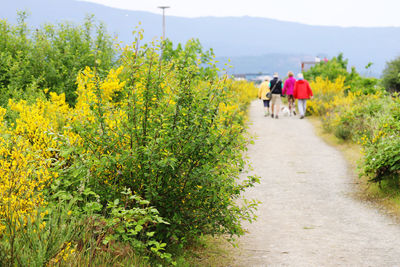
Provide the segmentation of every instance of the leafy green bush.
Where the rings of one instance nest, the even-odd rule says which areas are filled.
[[[16,209],[9,209],[0,202],[1,265],[51,265],[95,263],[110,255],[114,256],[128,245],[127,254],[140,253],[146,263],[156,259],[161,263],[174,264],[168,246],[181,247],[202,235],[228,234],[232,237],[243,235],[242,220],[254,220],[255,201],[238,201],[244,190],[259,181],[253,176],[238,180],[246,163],[242,155],[249,141],[245,131],[246,108],[258,90],[251,84],[233,82],[219,76],[210,51],[203,52],[198,40],[190,40],[183,49],[168,49],[168,43],[139,45],[140,38],[131,46],[121,48],[117,69],[108,69],[113,63],[110,43],[100,26],[97,39],[92,39],[90,18],[82,28],[64,24],[55,27],[48,25],[31,34],[24,22],[25,16],[21,15],[19,24],[15,28],[1,21],[0,54],[0,84],[5,93],[0,98],[3,105],[10,95],[17,99],[8,101],[8,110],[0,108],[2,139],[5,144],[1,159],[4,166],[12,166],[12,179],[22,183],[31,195],[18,193],[17,185],[8,190],[7,175],[0,183],[5,192],[10,191],[4,204],[19,203]],[[74,200],[74,207],[65,206],[61,209],[38,219],[35,212],[41,213],[37,203],[43,203],[48,210],[57,210],[57,203]],[[46,178],[36,186],[37,174]],[[25,226],[18,217],[24,213]],[[40,157],[41,166],[35,167]],[[113,265],[117,261],[105,261]],[[165,51],[161,58],[161,47]]]
[[[106,235],[103,244],[107,244],[111,241],[116,241],[127,242],[131,244],[135,251],[140,252],[145,255],[149,252],[153,253],[162,260],[171,261],[171,254],[164,252],[167,244],[158,241],[152,238],[156,232],[155,226],[162,224],[170,224],[159,217],[157,209],[149,206],[150,202],[132,194],[129,188],[122,192],[124,198],[122,203],[119,199],[117,199],[107,205],[109,217],[105,219],[107,228],[112,230],[110,234]]]
[[[371,181],[379,183],[386,182],[390,185],[398,189],[400,178],[400,124],[399,120],[400,114],[400,100],[397,98],[391,98],[387,97],[386,105],[380,109],[380,113],[371,124],[375,126],[371,128],[371,134],[363,137],[363,145],[365,153],[364,161],[361,174],[369,177]]]
[[[164,61],[169,62],[174,62],[174,64],[179,64],[188,67],[194,64],[198,65],[198,75],[203,78],[207,79],[213,77],[217,74],[217,69],[213,68],[209,65],[211,61],[215,56],[212,49],[205,51],[204,50],[199,40],[197,39],[191,39],[186,42],[185,46],[183,46],[179,43],[175,49],[173,43],[168,39],[163,42],[162,46],[162,56]]]
[[[347,140],[350,139],[351,135],[351,130],[348,124],[339,124],[334,130],[334,135],[338,138],[343,140]]]
[[[363,94],[373,94],[378,91],[382,91],[382,88],[379,86],[380,80],[372,77],[362,77],[353,66],[349,71],[348,69],[348,59],[344,59],[343,55],[341,52],[337,57],[333,57],[332,59],[327,62],[323,61],[310,68],[311,69],[304,73],[306,78],[310,80],[315,80],[319,77],[333,81],[341,77],[345,77],[345,92],[363,92]],[[373,64],[371,63],[365,68],[368,68]]]
[[[243,125],[245,112],[240,109],[239,95],[235,95],[230,87],[224,80],[220,80],[216,74],[205,77],[201,74],[201,62],[194,60],[188,65],[183,52],[177,59],[173,58],[167,62],[160,61],[157,46],[153,47],[146,45],[140,49],[134,44],[134,50],[126,48],[122,58],[124,72],[120,75],[123,82],[119,85],[97,76],[95,71],[85,71],[78,82],[78,99],[77,108],[81,106],[80,101],[88,97],[87,117],[76,121],[73,125],[74,129],[83,139],[82,146],[75,148],[73,165],[67,167],[74,173],[77,169],[75,185],[85,179],[85,187],[91,188],[98,196],[103,208],[108,201],[119,198],[118,192],[124,187],[128,188],[135,194],[149,201],[169,224],[158,224],[155,236],[159,240],[181,243],[196,237],[201,234],[221,234],[240,235],[244,233],[241,224],[243,219],[252,221],[255,202],[249,202],[240,206],[236,201],[245,189],[254,185],[258,178],[250,177],[239,184],[238,178],[245,165],[242,153],[248,143]],[[120,88],[116,91],[107,91],[113,89]]]
[[[335,109],[336,119],[334,124],[343,130],[344,132],[347,131],[347,139],[342,137],[346,136],[344,133],[341,138],[340,134],[336,136],[338,137],[345,140],[350,139],[357,141],[362,137],[372,138],[375,132],[379,132],[380,121],[385,114],[390,114],[388,109],[392,101],[390,98],[383,94],[378,93],[373,95],[368,95],[358,94],[352,101],[350,106],[340,106]]]
[[[362,174],[363,174],[370,178],[370,181],[380,183],[383,181],[388,181],[390,185],[391,185],[397,188],[400,186],[400,140],[399,136],[390,135],[384,138],[375,144],[373,144],[366,146],[365,153],[364,166]]]
[[[379,79],[362,77],[353,69],[348,73],[347,68],[347,61],[340,55],[327,63],[323,62],[311,68],[306,74],[309,79],[313,79],[310,86],[314,89],[315,97],[309,104],[309,110],[313,113],[322,117],[324,129],[332,133],[339,139],[356,141],[362,145],[364,153],[363,161],[360,165],[359,175],[368,177],[370,182],[378,183],[382,186],[398,191],[400,184],[400,100],[397,93],[390,95],[381,88]],[[393,92],[399,91],[400,77],[400,57],[388,63],[384,72],[383,83],[387,90]],[[372,65],[368,64],[367,68]]]
[[[397,58],[391,61],[387,62],[386,67],[383,72],[382,78],[383,80],[383,86],[390,92],[400,92],[400,57]]]
[[[371,182],[384,183],[398,188],[400,163],[398,155],[400,151],[398,146],[400,133],[400,100],[396,95],[390,96],[380,90],[375,90],[373,94],[365,91],[359,91],[354,93],[350,91],[345,95],[341,89],[343,86],[338,78],[334,84],[328,80],[324,80],[319,77],[310,84],[316,89],[315,98],[309,103],[315,113],[322,116],[324,129],[332,133],[339,139],[356,141],[362,145],[365,152],[364,161],[360,167],[361,169],[360,174],[369,177]]]
[[[346,77],[346,80],[350,80],[349,79],[353,73],[348,73],[347,67],[348,63],[348,60],[343,58],[343,54],[342,53],[337,56],[339,57],[334,57],[327,62],[323,61],[310,68],[307,72],[304,73],[305,78],[309,80],[314,80],[318,77],[322,77],[324,79],[328,78],[328,80],[333,81],[340,77]]]
[[[104,25],[95,25],[93,16],[86,18],[83,26],[76,26],[66,23],[62,23],[56,26],[52,25],[45,25],[33,31],[25,24],[26,13],[22,12],[19,16],[17,26],[10,25],[4,20],[0,20],[0,88],[2,92],[0,99],[0,105],[5,106],[10,98],[17,99],[36,99],[45,89],[59,93],[65,93],[67,102],[74,105],[76,97],[76,75],[87,66],[97,66],[98,70],[108,71],[115,60],[115,53],[110,36],[106,32]]]
[[[140,261],[152,261],[156,260],[168,264],[173,264],[171,254],[166,252],[166,243],[160,242],[154,237],[157,224],[169,224],[159,216],[158,210],[153,207],[149,206],[149,202],[135,195],[127,188],[120,193],[122,199],[116,199],[108,203],[104,209],[104,213],[98,213],[103,207],[96,202],[82,201],[83,207],[75,210],[73,216],[82,218],[80,220],[83,226],[71,242],[74,248],[73,253],[75,257],[69,258],[64,256],[64,261],[69,264],[75,265],[79,265],[88,260],[89,262],[110,263],[115,264],[113,254],[120,254],[119,250],[123,249],[133,254],[134,258],[140,256]],[[82,200],[82,196],[92,195],[97,197],[95,193],[91,191],[87,188],[81,195],[77,194],[73,199]],[[60,195],[59,190],[57,196],[63,198],[67,197],[66,192]],[[112,259],[103,260],[104,255],[110,255]],[[53,259],[52,263],[56,263],[60,261],[60,257]],[[123,260],[125,255],[119,255]]]

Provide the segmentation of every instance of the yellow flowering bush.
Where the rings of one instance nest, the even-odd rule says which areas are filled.
[[[360,88],[357,90],[345,86],[345,79],[340,75],[334,82],[318,77],[311,84],[315,98],[309,102],[309,111],[313,114],[321,116],[324,128],[332,133],[337,137],[344,140],[352,140],[362,145],[363,161],[360,167],[360,174],[370,178],[370,181],[375,182],[397,188],[400,186],[400,159],[398,156],[400,152],[400,125],[399,121],[400,117],[400,113],[399,98],[393,97],[387,95],[377,88],[368,89]]]
[[[230,89],[229,91],[231,95],[230,97],[237,98],[236,100],[238,104],[242,106],[241,110],[246,111],[247,106],[257,97],[258,93],[258,89],[253,83],[245,81],[239,81],[228,80],[227,85]]]
[[[74,107],[67,105],[65,95],[44,90],[47,98],[34,101],[9,101],[7,109],[0,109],[0,238],[12,244],[15,237],[20,247],[27,239],[31,245],[19,251],[29,266],[31,252],[45,242],[39,262],[67,261],[75,248],[78,236],[71,233],[88,213],[99,222],[108,224],[100,227],[104,240],[103,245],[110,241],[128,242],[136,249],[144,253],[152,253],[164,261],[171,262],[170,254],[164,252],[167,242],[184,243],[203,234],[228,234],[236,237],[243,234],[242,220],[253,220],[256,201],[237,202],[243,191],[258,182],[258,177],[250,176],[239,182],[239,175],[247,164],[241,155],[249,141],[245,135],[246,108],[258,92],[253,84],[228,80],[224,77],[218,77],[216,68],[210,59],[208,69],[203,66],[208,57],[192,47],[198,44],[194,41],[176,54],[172,53],[167,60],[161,60],[157,46],[146,45],[141,49],[136,43],[122,51],[120,66],[105,74],[87,66],[77,77],[76,103]],[[0,254],[0,260],[14,260],[17,246],[10,246]],[[74,202],[67,209],[51,212],[67,200]],[[48,229],[59,228],[56,242],[52,243],[55,233]]]
[[[240,218],[249,219],[255,203],[251,202],[239,208],[235,201],[243,190],[258,181],[255,177],[250,177],[242,183],[237,183],[237,178],[245,163],[241,154],[247,143],[244,133],[244,111],[252,96],[256,96],[257,89],[252,85],[227,81],[208,71],[205,78],[200,70],[200,62],[195,60],[190,65],[185,59],[185,52],[167,62],[160,62],[158,53],[150,49],[145,51],[125,49],[123,56],[123,68],[114,73],[120,73],[119,78],[100,79],[94,70],[87,69],[78,79],[78,95],[76,109],[78,114],[86,114],[74,120],[73,127],[83,140],[81,148],[75,147],[76,163],[70,167],[72,173],[77,171],[86,179],[85,188],[90,188],[98,197],[103,207],[110,199],[120,198],[119,192],[124,188],[128,188],[135,194],[147,200],[156,207],[160,214],[169,224],[159,224],[155,226],[156,237],[164,241],[169,239],[184,240],[203,234],[228,233],[234,235],[242,234]]]
[[[318,115],[324,115],[328,113],[336,107],[342,104],[340,101],[343,101],[344,97],[344,91],[348,88],[345,84],[345,76],[340,76],[334,80],[336,81],[331,81],[327,78],[318,77],[313,81],[309,82],[315,97],[307,102],[307,109],[311,114]]]
[[[56,229],[55,225],[48,224],[48,210],[39,212],[49,205],[47,192],[50,185],[58,178],[59,174],[54,168],[54,163],[62,159],[59,153],[62,143],[58,137],[61,133],[76,140],[76,136],[70,131],[66,130],[71,119],[71,110],[65,102],[65,96],[49,93],[49,101],[39,99],[34,103],[30,104],[23,100],[16,102],[10,100],[8,106],[8,112],[16,114],[16,118],[14,122],[5,121],[6,110],[0,108],[0,248],[0,262],[12,266],[15,261],[29,265],[34,262],[46,262],[46,258],[52,257],[51,251],[57,251],[60,247],[49,241],[50,249],[42,251],[37,247],[28,247],[26,243],[31,239],[31,245],[41,241],[40,247],[45,249],[45,237],[50,233],[54,235],[57,232],[49,231],[49,227]],[[57,234],[61,237],[53,242],[65,239],[68,235],[60,236],[64,233],[61,229]],[[36,259],[32,259],[32,251],[36,252]],[[56,221],[65,225],[66,221],[57,220]],[[74,225],[69,225],[72,232]],[[39,258],[41,252],[44,258]]]
[[[59,145],[52,134],[57,126],[54,122],[53,118],[45,118],[44,113],[50,114],[61,109],[51,109],[51,106],[47,106],[44,102],[40,101],[35,105],[30,106],[24,101],[15,104],[11,99],[9,103],[10,109],[18,112],[19,116],[14,125],[8,125],[4,120],[5,110],[1,108],[0,121],[1,125],[0,132],[0,213],[0,229],[4,229],[6,225],[14,225],[18,223],[18,218],[23,215],[27,216],[39,206],[45,205],[42,191],[52,180],[57,177],[57,173],[51,170],[51,157],[54,155],[52,149],[56,149]]]
[[[359,142],[363,147],[364,161],[361,166],[361,174],[370,178],[370,181],[389,186],[398,190],[400,183],[400,160],[399,156],[400,150],[400,102],[399,98],[393,98],[389,96],[376,95],[371,97],[373,99],[370,104],[376,110],[369,120],[369,127]]]
[[[310,83],[314,93],[314,98],[308,102],[308,109],[312,114],[321,116],[323,122],[323,126],[326,130],[334,133],[338,138],[346,140],[352,138],[358,138],[369,129],[369,114],[377,112],[377,106],[382,105],[379,100],[382,96],[382,91],[376,90],[371,94],[364,94],[361,89],[357,91],[345,85],[345,80],[344,76],[339,76],[334,82],[318,77]]]

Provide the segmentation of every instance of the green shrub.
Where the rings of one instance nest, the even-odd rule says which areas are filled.
[[[45,152],[46,170],[51,169],[52,175],[47,185],[38,189],[48,203],[46,209],[57,211],[31,221],[16,231],[10,224],[1,237],[0,257],[3,265],[65,265],[84,262],[95,263],[109,255],[114,256],[127,246],[128,255],[139,253],[146,263],[174,264],[168,246],[179,248],[202,235],[226,234],[232,237],[243,235],[242,220],[253,221],[257,202],[253,201],[238,201],[244,190],[259,181],[255,176],[238,179],[246,165],[243,155],[249,140],[245,130],[246,108],[255,92],[255,86],[229,81],[224,77],[219,77],[210,50],[204,53],[198,41],[189,41],[185,48],[170,51],[162,44],[146,44],[140,47],[138,38],[134,44],[121,50],[118,70],[108,69],[113,64],[108,37],[103,35],[104,29],[100,26],[97,38],[92,40],[91,20],[86,21],[84,28],[63,24],[56,27],[48,25],[31,34],[26,26],[22,15],[19,25],[13,27],[2,21],[0,29],[6,38],[0,37],[0,83],[5,92],[0,98],[0,104],[4,104],[9,96],[30,101],[11,102],[4,125],[20,130],[15,136],[29,139],[28,143]],[[73,207],[65,206],[60,210],[58,204],[74,200]],[[165,48],[164,58],[160,56],[160,48]],[[47,89],[65,94],[48,93]],[[14,131],[4,132],[14,137]],[[113,266],[116,261],[105,261]]]
[[[365,151],[365,156],[364,161],[363,170],[362,174],[370,178],[370,181],[380,183],[383,181],[387,181],[391,185],[397,188],[400,186],[400,140],[399,136],[390,135],[383,138],[375,143],[366,146]]]
[[[397,58],[391,61],[387,62],[385,69],[384,69],[382,77],[383,81],[383,85],[386,89],[387,91],[392,92],[400,92],[400,57],[397,57]]]
[[[46,89],[60,94],[65,92],[67,103],[74,105],[76,98],[76,75],[87,66],[95,66],[102,71],[108,71],[115,61],[115,53],[111,39],[103,24],[96,25],[92,16],[87,17],[83,26],[77,26],[67,23],[61,23],[57,25],[45,25],[33,31],[25,24],[26,13],[22,12],[19,16],[17,25],[10,25],[4,20],[0,20],[0,88],[2,92],[0,99],[0,106],[5,106],[10,98],[17,99],[34,99]]]
[[[338,138],[344,140],[349,140],[351,136],[351,130],[348,124],[339,124],[334,130],[334,135]]]
[[[342,53],[337,56],[326,62],[323,61],[310,68],[307,72],[304,73],[306,79],[310,80],[314,80],[318,77],[322,77],[323,79],[327,78],[331,81],[335,81],[338,77],[346,77],[346,81],[352,76],[347,70],[348,60],[343,58],[343,54]]]
[[[158,241],[153,238],[155,234],[156,226],[160,224],[169,225],[169,223],[165,221],[158,215],[158,211],[153,207],[149,206],[150,202],[132,194],[131,189],[127,189],[122,192],[123,198],[121,202],[117,199],[107,205],[109,217],[105,218],[106,228],[111,230],[109,234],[105,235],[103,242],[106,246],[111,241],[116,241],[129,243],[133,249],[143,255],[152,254],[162,260],[167,262],[171,262],[171,254],[164,252],[167,244]]]
[[[347,61],[340,55],[328,62],[321,62],[310,69],[305,75],[310,79],[316,79],[310,83],[316,89],[315,97],[310,103],[310,111],[321,116],[323,120],[322,124],[325,130],[332,133],[339,139],[356,141],[362,145],[365,155],[360,166],[360,176],[366,176],[372,182],[391,187],[398,190],[400,183],[400,100],[397,93],[390,95],[381,88],[379,79],[362,77],[353,69],[348,73],[347,68]],[[387,90],[393,92],[399,91],[400,77],[400,57],[388,63],[384,72],[383,83]],[[341,76],[345,77],[344,87],[336,79],[336,83],[330,82]],[[370,63],[366,68],[371,67]]]
[[[322,61],[314,66],[304,73],[306,78],[309,80],[315,80],[319,77],[326,78],[330,81],[334,81],[340,77],[345,77],[345,92],[363,92],[363,94],[374,94],[375,92],[384,90],[379,86],[380,80],[376,78],[370,77],[362,77],[356,70],[354,66],[348,71],[348,59],[344,59],[342,52],[337,57],[333,57],[332,59],[327,62]],[[366,66],[367,69],[373,64],[371,63]]]
[[[397,98],[392,98],[386,95],[382,100],[378,101],[382,104],[379,111],[374,118],[370,120],[370,135],[364,135],[362,142],[365,154],[364,161],[362,165],[362,169],[361,174],[370,178],[370,181],[379,183],[386,182],[386,184],[398,188],[400,175],[400,125],[399,118],[400,100]]]
[[[128,188],[135,194],[149,201],[169,224],[158,224],[155,235],[156,239],[179,244],[190,240],[202,234],[228,234],[234,236],[243,235],[242,220],[252,220],[255,202],[246,202],[239,206],[237,200],[245,189],[254,185],[258,178],[249,177],[239,184],[238,178],[245,165],[242,155],[248,142],[243,124],[245,114],[240,108],[239,96],[234,94],[229,86],[215,74],[204,76],[201,71],[200,61],[194,59],[188,66],[185,53],[180,54],[177,60],[173,58],[167,62],[160,61],[156,46],[146,45],[140,49],[134,44],[135,50],[127,49],[123,54],[122,61],[125,68],[121,78],[126,83],[114,98],[102,98],[107,87],[95,72],[83,74],[89,78],[83,85],[85,93],[92,94],[88,88],[93,88],[90,113],[93,119],[76,121],[73,126],[76,132],[84,139],[83,146],[75,149],[74,163],[68,167],[73,174],[77,169],[80,179],[86,179],[85,187],[89,187],[98,195],[103,207],[109,201],[119,197],[118,190],[124,187]]]

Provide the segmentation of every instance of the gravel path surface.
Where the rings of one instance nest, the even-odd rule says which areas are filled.
[[[256,198],[262,202],[257,213],[259,217],[255,223],[245,225],[249,232],[241,240],[241,250],[236,260],[235,266],[400,266],[400,226],[382,213],[353,197],[354,187],[354,179],[348,172],[346,162],[338,151],[328,145],[315,135],[313,127],[306,119],[300,121],[299,116],[275,119],[263,117],[262,102],[256,101],[251,104],[250,113],[250,132],[257,136],[255,144],[250,146],[248,153],[255,173],[261,177],[261,183],[246,193],[247,198]]]

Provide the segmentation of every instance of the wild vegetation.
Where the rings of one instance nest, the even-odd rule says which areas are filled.
[[[361,145],[363,158],[359,165],[359,176],[367,177],[370,182],[379,184],[380,188],[384,190],[388,188],[394,189],[396,195],[399,195],[400,177],[400,101],[398,96],[390,85],[377,79],[361,77],[354,69],[347,71],[347,62],[340,56],[326,63],[320,63],[307,72],[306,76],[312,80],[311,85],[314,92],[315,98],[309,102],[308,111],[321,117],[323,126],[325,130],[332,133],[339,139],[357,143]],[[387,67],[383,80],[388,79],[387,73],[396,73],[394,60]]]
[[[393,92],[400,92],[400,57],[397,57],[397,58],[387,63],[386,67],[383,72],[383,79],[382,81],[384,86],[388,91]]]
[[[88,17],[82,26],[67,24],[47,25],[32,31],[25,23],[25,14],[21,14],[18,25],[12,25],[0,20],[0,160],[0,266],[132,265],[137,266],[186,264],[178,257],[187,246],[207,236],[224,235],[232,239],[243,234],[242,222],[255,220],[256,201],[239,199],[244,191],[258,182],[258,177],[239,178],[247,163],[242,156],[250,140],[245,127],[247,105],[257,96],[257,89],[251,83],[231,81],[215,66],[213,51],[204,51],[196,39],[175,47],[169,40],[142,44],[143,31],[135,32],[136,41],[128,46],[121,46],[110,38],[102,24],[95,24],[93,17]],[[383,80],[361,77],[355,69],[347,71],[347,61],[340,55],[326,63],[322,62],[305,74],[311,82],[315,97],[308,105],[309,112],[322,118],[324,128],[340,139],[360,143],[364,157],[359,167],[361,175],[384,188],[391,188],[398,193],[400,168],[400,103],[397,93],[396,59],[387,65]]]
[[[80,27],[67,23],[61,23],[57,25],[48,24],[36,29],[30,29],[26,23],[27,13],[21,12],[18,17],[18,25],[11,25],[4,20],[0,20],[0,86],[2,94],[0,96],[0,105],[5,106],[10,98],[15,99],[35,100],[46,90],[60,94],[65,93],[67,104],[74,105],[76,100],[76,74],[87,66],[92,68],[96,65],[98,72],[105,74],[113,65],[117,51],[113,47],[113,41],[107,33],[104,24],[95,24],[94,16],[88,16]]]
[[[31,32],[24,22],[25,15],[21,14],[19,24],[15,27],[1,20],[0,87],[2,91],[0,115],[0,260],[1,266],[86,265],[144,265],[153,264],[174,265],[181,250],[204,235],[222,235],[234,238],[243,234],[242,220],[254,220],[255,201],[238,201],[242,192],[259,181],[257,177],[238,178],[247,164],[242,154],[250,140],[245,129],[246,109],[251,100],[256,97],[257,89],[250,83],[231,81],[215,67],[212,51],[204,51],[198,41],[192,39],[184,46],[174,47],[169,41],[140,44],[144,33],[140,30],[135,33],[136,41],[129,46],[120,46],[112,41],[102,25],[94,26],[92,17],[86,20],[83,27],[65,24],[46,26]]]

